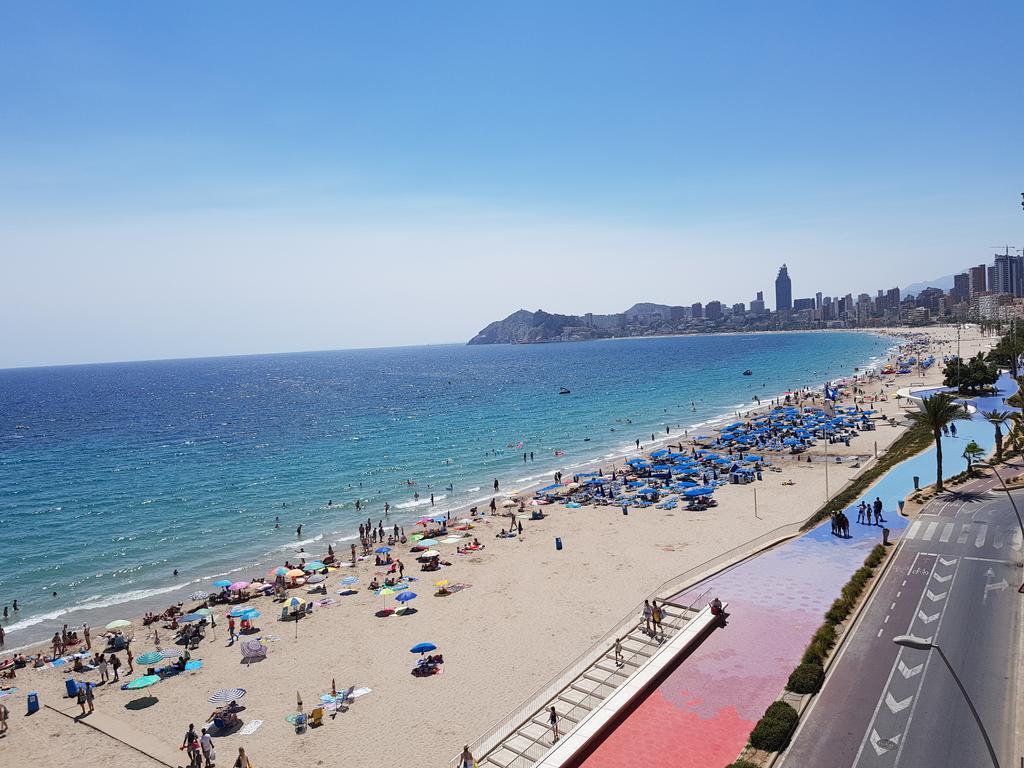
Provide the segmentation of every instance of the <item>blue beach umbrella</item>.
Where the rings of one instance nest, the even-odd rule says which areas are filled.
[[[417,597],[416,593],[411,592],[407,591],[401,591],[395,598],[396,601],[405,603],[414,599]]]
[[[348,576],[340,580],[340,584],[347,586],[355,584],[358,582],[358,578],[355,576]]]
[[[423,539],[418,542],[418,546],[429,547],[438,544],[438,540],[431,538],[426,538],[428,539]]]
[[[687,489],[682,492],[683,496],[690,498],[714,494],[714,489],[706,487],[696,487]]]
[[[410,651],[412,653],[417,653],[421,654],[429,652],[437,649],[437,646],[431,643],[419,643],[411,648]]]
[[[322,562],[318,561],[314,561],[303,566],[303,570],[310,572],[314,571],[323,570],[326,566]]]
[[[213,582],[213,586],[220,588],[225,588],[230,586],[232,582],[228,580],[221,579]]]
[[[391,551],[391,547],[385,546],[381,546],[373,550],[377,553],[381,554],[385,554]]]
[[[191,613],[183,616],[178,619],[178,624],[184,624],[196,622],[203,620],[205,617],[204,615],[197,613]]]
[[[135,658],[135,662],[145,666],[157,663],[163,660],[162,654],[158,651],[154,651],[141,654]]]

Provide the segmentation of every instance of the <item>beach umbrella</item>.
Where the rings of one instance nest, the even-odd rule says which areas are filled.
[[[228,704],[243,698],[246,694],[245,688],[236,688],[234,689],[226,689],[218,691],[209,697],[208,702],[212,704]]]
[[[115,620],[106,625],[106,629],[112,631],[114,630],[127,628],[133,626],[131,621],[126,620]]]
[[[440,555],[439,551],[433,550],[428,550],[420,553],[420,557],[436,557]]]
[[[418,594],[408,591],[403,591],[395,597],[395,600],[399,602],[404,603],[408,602],[416,598]]]
[[[438,544],[438,540],[431,538],[426,538],[428,539],[423,539],[418,542],[419,546],[429,547],[434,546]]]
[[[212,618],[213,613],[211,609],[207,608],[200,608],[193,613],[199,614],[207,618]]]
[[[209,597],[209,593],[199,590],[191,594],[190,599],[194,601],[205,600]]]
[[[387,611],[387,597],[396,594],[395,590],[388,587],[386,587],[377,591],[377,595],[384,598],[384,611]]]
[[[259,639],[251,639],[243,642],[241,646],[241,652],[244,659],[251,659],[267,655],[266,654],[267,647],[261,643]]]
[[[327,576],[320,574],[314,574],[306,579],[306,584],[315,584],[320,583],[327,580]]]
[[[229,589],[232,591],[242,591],[246,589],[250,586],[250,582],[242,581],[238,581],[230,584]]]
[[[292,596],[287,602],[288,607],[293,609],[298,608],[305,605],[306,601],[303,599],[296,596]]]
[[[307,572],[311,572],[315,571],[322,570],[326,567],[322,562],[318,561],[314,561],[303,566],[303,570]]]
[[[306,575],[304,571],[300,569],[291,569],[286,573],[286,577],[291,580],[303,577]]]
[[[380,546],[374,550],[376,553],[383,554],[387,553],[391,551],[391,547],[385,546]]]
[[[358,577],[354,576],[348,576],[340,580],[340,584],[348,586],[352,585],[358,582]]]
[[[232,582],[226,579],[222,579],[213,582],[213,586],[220,588],[225,588],[230,586]]]
[[[683,491],[682,495],[686,497],[696,497],[713,494],[714,490],[713,488],[703,487],[697,487],[693,488],[689,488]]]
[[[500,505],[505,508],[509,508],[517,506],[517,502],[511,499],[505,499]]]
[[[133,690],[145,688],[159,682],[161,678],[156,675],[145,675],[127,683],[126,688]]]
[[[169,648],[160,650],[161,657],[164,659],[176,659],[183,655],[178,649]]]
[[[158,651],[150,651],[152,652],[147,652],[140,655],[135,658],[135,662],[144,666],[146,666],[157,663],[163,660],[163,655]]]
[[[410,650],[411,653],[417,653],[421,654],[429,652],[437,649],[437,646],[431,643],[420,643],[413,646]]]
[[[447,579],[442,579],[434,582],[434,586],[441,588],[446,586],[451,582]]]
[[[408,536],[409,540],[413,542],[417,542],[424,538],[422,533],[415,533]]]
[[[239,618],[251,618],[251,614],[259,615],[259,611],[257,609],[250,607],[237,607],[229,612],[228,616]]]
[[[178,623],[183,624],[191,623],[200,621],[206,618],[203,615],[198,613],[190,613],[183,616],[178,619]]]
[[[460,523],[465,524],[472,524],[473,520],[469,518],[463,518],[459,520]]]
[[[283,566],[279,566],[272,569],[268,572],[268,576],[272,579],[276,579],[277,577],[286,575],[289,569],[288,569]]]

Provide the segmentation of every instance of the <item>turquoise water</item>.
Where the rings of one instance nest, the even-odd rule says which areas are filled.
[[[489,501],[496,478],[504,491],[546,480],[557,469],[570,473],[631,451],[637,438],[649,448],[652,435],[708,427],[714,420],[798,386],[818,386],[884,355],[893,340],[877,335],[835,332],[658,338],[524,346],[441,346],[11,370],[0,373],[0,604],[18,599],[22,610],[5,622],[10,646],[46,637],[58,625],[136,615],[144,604],[164,604],[225,574],[256,575],[303,546],[314,551],[354,538],[359,520],[382,518],[385,501],[391,505],[390,523]]]

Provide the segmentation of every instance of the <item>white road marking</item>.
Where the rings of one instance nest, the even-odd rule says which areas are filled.
[[[923,670],[925,664],[920,664],[910,667],[905,664],[901,658],[897,663],[898,669],[905,679],[909,679],[918,674]]]
[[[937,593],[939,594],[934,593],[930,590],[926,590],[925,595],[928,599],[934,602],[944,599],[947,596],[948,592]]]
[[[898,734],[889,739],[882,739],[876,731],[872,728],[870,736],[870,742],[876,753],[879,757],[897,747],[899,743],[902,734]]]
[[[935,531],[938,526],[938,522],[929,522],[922,537],[923,541],[930,541]]]
[[[933,573],[933,578],[940,583],[945,583],[949,581],[952,577],[952,575],[941,576],[937,574]]]
[[[919,519],[913,522],[910,527],[905,537],[909,539],[913,539],[916,536],[917,532],[921,526],[921,520]]]
[[[953,531],[955,527],[953,523],[946,523],[940,536],[939,541],[943,543],[948,542]]]
[[[931,615],[927,615],[922,611],[918,611],[917,618],[921,620],[925,624],[929,624],[935,621],[940,617],[941,613],[942,612]]]
[[[940,556],[938,559],[940,564],[944,566],[948,566],[956,564],[958,558],[955,558],[948,560]]]
[[[969,537],[970,533],[972,529],[972,523],[966,523],[961,526],[961,531],[956,540],[958,544],[965,544]]]
[[[913,695],[909,696],[902,700],[898,701],[893,697],[891,693],[887,692],[886,694],[885,701],[886,705],[893,714],[896,714],[910,706],[911,703],[914,697]]]
[[[975,547],[979,548],[983,546],[987,532],[988,527],[986,523],[979,523],[979,531],[975,539]]]

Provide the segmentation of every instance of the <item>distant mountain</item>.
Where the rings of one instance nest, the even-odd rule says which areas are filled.
[[[520,344],[586,340],[630,336],[638,336],[693,332],[699,329],[688,325],[688,308],[650,303],[637,303],[623,313],[574,315],[553,314],[540,310],[533,312],[520,309],[502,320],[490,323],[470,340],[468,344]]]
[[[952,289],[954,285],[954,275],[950,274],[931,280],[912,284],[902,289],[901,296],[916,295],[926,288],[931,287],[939,288],[945,291]]]

